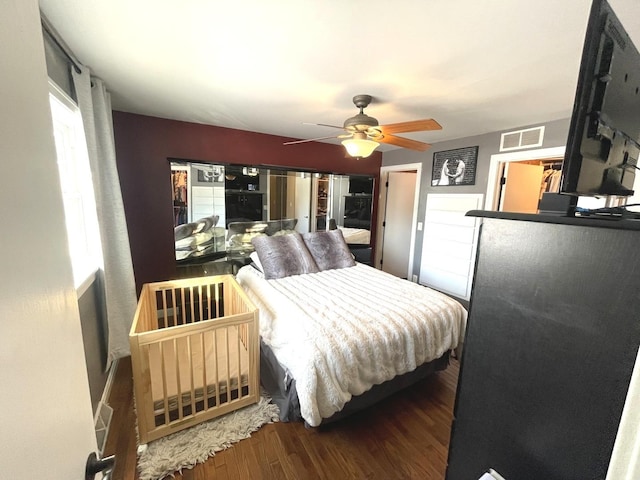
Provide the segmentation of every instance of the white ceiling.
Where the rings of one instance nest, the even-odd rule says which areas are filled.
[[[279,0],[40,0],[41,9],[80,61],[106,82],[117,110],[304,139],[336,134],[332,128],[303,124],[309,122],[337,125],[358,112],[351,100],[354,94],[372,94],[375,100],[365,112],[384,124],[433,117],[444,127],[441,131],[401,135],[431,143],[570,117],[590,0]],[[636,45],[640,46],[640,20],[638,0],[609,0]]]

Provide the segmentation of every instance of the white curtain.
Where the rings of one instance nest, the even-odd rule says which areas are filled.
[[[130,354],[128,335],[137,304],[136,291],[128,235],[116,162],[110,96],[102,80],[92,77],[88,67],[82,67],[80,74],[72,69],[74,84],[83,121],[94,187],[104,262],[104,289],[108,331],[108,349],[107,368],[114,360]]]

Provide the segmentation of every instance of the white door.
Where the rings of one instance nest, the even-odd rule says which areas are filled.
[[[510,162],[505,164],[503,177],[504,181],[502,188],[500,199],[500,211],[523,213],[537,213],[539,204],[544,167],[540,165],[533,165],[520,162]]]
[[[2,237],[0,253],[0,407],[2,422],[0,437],[0,477],[10,479],[48,479],[55,480],[82,479],[88,454],[97,450],[79,316],[66,237],[65,223],[48,98],[48,88],[38,4],[36,0],[11,0],[2,4],[0,18],[0,56],[3,60],[3,75],[0,93],[0,155],[5,167],[15,171],[0,190]]]
[[[388,172],[386,194],[386,204],[384,220],[382,231],[382,257],[381,270],[402,278],[406,278],[409,267],[409,263],[413,217],[413,211],[417,173],[406,171]]]
[[[429,194],[427,197],[419,283],[466,300],[470,299],[475,261],[475,254],[480,223],[480,219],[476,217],[469,217],[465,215],[468,211],[480,209],[484,198],[482,194]]]
[[[305,174],[303,178],[297,174],[295,182],[295,216],[298,220],[296,227],[296,230],[300,233],[306,233],[310,231],[311,187],[311,177],[309,174]]]

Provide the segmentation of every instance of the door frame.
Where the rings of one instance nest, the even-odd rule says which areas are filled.
[[[548,160],[564,156],[566,148],[564,145],[560,147],[556,147],[541,149],[525,150],[517,152],[501,153],[491,155],[487,184],[485,202],[485,210],[497,211],[498,207],[495,202],[499,197],[498,193],[499,185],[500,164],[515,161],[540,160]]]
[[[376,231],[380,233],[379,238],[376,242],[376,246],[374,267],[380,269],[380,258],[384,241],[384,231],[382,225],[386,215],[386,201],[387,189],[385,175],[390,172],[416,172],[414,202],[412,216],[412,220],[407,277],[412,282],[415,252],[416,234],[418,219],[418,213],[420,190],[422,179],[422,163],[412,163],[408,164],[403,164],[380,167],[380,183],[378,202],[378,213],[376,225]]]
[[[295,183],[294,206],[295,213],[292,218],[298,218],[298,231],[300,231],[300,217],[299,213],[303,213],[306,214],[307,229],[302,229],[301,233],[311,232],[311,202],[312,180],[311,175],[303,172],[299,175],[295,174],[295,178],[294,183]],[[304,188],[306,196],[301,196],[300,193],[301,188]],[[305,212],[301,212],[303,208]]]

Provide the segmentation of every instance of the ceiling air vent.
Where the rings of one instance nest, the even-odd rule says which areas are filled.
[[[543,146],[544,126],[503,133],[501,136],[500,152]]]

